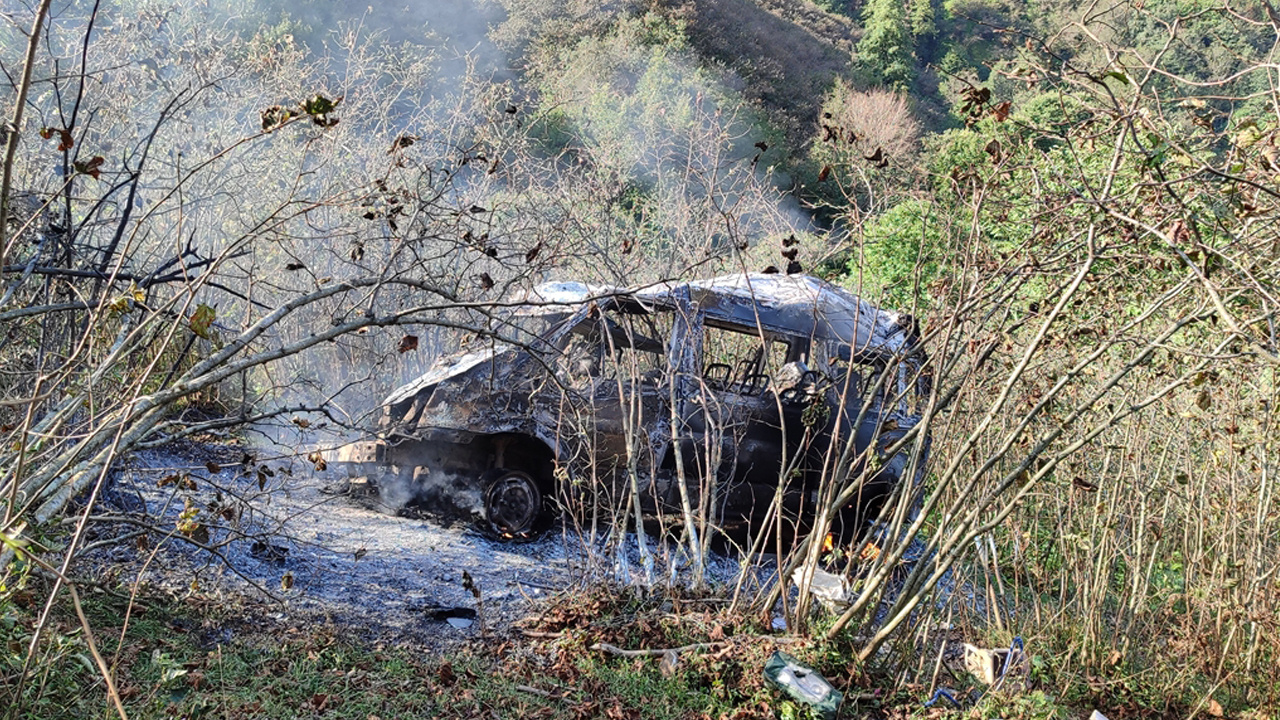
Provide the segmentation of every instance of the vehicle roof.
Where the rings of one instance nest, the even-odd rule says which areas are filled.
[[[704,280],[687,282],[692,298],[708,316],[749,328],[761,327],[780,334],[838,341],[851,347],[855,355],[862,353],[896,353],[906,350],[911,343],[899,313],[883,310],[843,289],[812,276],[752,273],[738,273]],[[636,296],[643,299],[650,293],[671,295],[678,285],[639,291]]]
[[[632,288],[613,287],[570,282],[545,283],[536,287],[530,300],[555,303],[578,303],[611,297],[621,300],[633,299],[643,304],[668,308],[676,307],[685,294],[704,311],[711,323],[738,326],[750,332],[759,328],[770,334],[824,340],[834,340],[850,348],[851,356],[864,355],[898,354],[911,346],[908,319],[898,313],[880,309],[850,292],[812,276],[753,273],[736,273],[702,280],[674,281]]]
[[[686,296],[705,312],[708,324],[735,326],[746,332],[766,331],[769,335],[837,342],[836,352],[845,360],[891,356],[908,351],[914,342],[909,331],[910,319],[895,312],[882,310],[849,292],[812,276],[753,273],[737,273],[703,280],[675,281],[631,288],[559,281],[539,284],[515,301],[517,314],[538,315],[571,312],[589,301],[612,301],[625,311],[640,312],[655,308],[676,309]],[[401,402],[444,378],[459,374],[495,356],[501,347],[514,347],[500,344],[441,360],[425,374],[394,391],[383,404]]]

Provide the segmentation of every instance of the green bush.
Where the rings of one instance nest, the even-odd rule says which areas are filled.
[[[879,300],[891,306],[908,307],[927,305],[927,297],[922,290],[941,273],[946,271],[945,252],[946,227],[936,205],[926,200],[911,200],[896,205],[865,226],[860,250],[849,262],[846,284],[858,284],[861,277],[861,287],[853,288],[859,294]]]

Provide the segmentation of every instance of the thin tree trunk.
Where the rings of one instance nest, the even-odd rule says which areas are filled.
[[[29,90],[31,75],[39,42],[39,34],[52,0],[42,0],[31,30],[21,79],[15,104],[13,118],[7,133],[7,144],[3,170],[3,178],[0,184],[0,268],[4,267],[8,259],[10,240],[7,236],[8,203],[12,179],[12,171],[16,156],[24,114],[26,98]]]

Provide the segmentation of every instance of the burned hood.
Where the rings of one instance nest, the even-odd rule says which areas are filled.
[[[627,292],[611,286],[591,285],[574,281],[546,282],[516,295],[510,302],[510,318],[544,317],[554,324],[559,324],[562,319],[580,311],[588,300]],[[510,342],[495,341],[483,348],[471,352],[449,355],[437,360],[426,373],[394,390],[383,402],[383,406],[392,406],[405,401],[445,380],[461,377],[482,365],[489,364],[503,356],[512,361],[515,355],[528,351]],[[528,334],[521,335],[518,324],[507,325],[506,330],[519,340],[537,343],[538,338]]]
[[[479,350],[446,357],[439,360],[424,374],[397,389],[383,401],[383,406],[395,405],[411,398],[420,392],[438,384],[444,380],[461,376],[479,366],[490,362],[499,356],[516,354],[520,350],[513,346],[501,343],[496,343]]]

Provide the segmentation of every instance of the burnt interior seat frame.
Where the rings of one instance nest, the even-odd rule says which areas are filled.
[[[821,374],[814,370],[806,370],[802,375],[800,381],[794,386],[786,389],[779,393],[780,398],[787,403],[800,403],[808,399],[818,386],[822,378]]]
[[[708,364],[704,370],[703,376],[710,388],[719,391],[723,391],[727,389],[731,383],[733,369],[729,364],[716,362]]]
[[[772,378],[766,373],[753,372],[745,375],[739,384],[737,392],[743,395],[747,395],[751,396],[763,394],[768,388]]]
[[[737,361],[735,365],[734,371],[726,384],[726,391],[733,392],[739,394],[748,394],[745,389],[748,386],[750,377],[757,373],[758,365],[757,359],[753,358],[749,359],[745,358]]]

